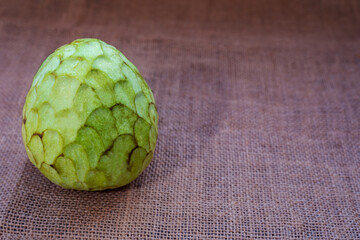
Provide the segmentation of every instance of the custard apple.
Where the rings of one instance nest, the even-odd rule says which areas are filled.
[[[60,47],[44,61],[34,78],[23,108],[22,136],[26,151],[30,160],[50,181],[67,189],[87,190],[91,191],[115,188],[125,185],[136,179],[152,160],[158,133],[158,116],[153,94],[136,67],[120,52],[114,47],[98,39],[78,39],[67,45]]]

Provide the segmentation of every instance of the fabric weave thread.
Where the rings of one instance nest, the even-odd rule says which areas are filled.
[[[6,239],[288,239],[360,239],[360,111],[360,70],[360,1],[266,1],[88,1],[0,1],[0,131],[0,237]],[[159,112],[159,137],[153,161],[141,176],[129,185],[116,190],[100,192],[84,192],[65,190],[49,182],[28,160],[21,139],[21,111],[33,77],[42,61],[58,47],[75,39],[84,37],[98,38],[115,46],[135,64],[153,91]]]

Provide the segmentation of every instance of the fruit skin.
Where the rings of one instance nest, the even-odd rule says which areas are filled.
[[[34,78],[23,108],[22,136],[26,151],[30,160],[50,181],[67,189],[87,190],[91,191],[115,188],[126,185],[138,177],[151,161],[154,153],[158,132],[158,116],[154,98],[151,90],[146,83],[135,66],[120,52],[114,47],[98,39],[78,39],[67,45],[60,47],[44,61]]]

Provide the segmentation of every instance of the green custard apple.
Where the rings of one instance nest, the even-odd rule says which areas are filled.
[[[158,132],[158,116],[152,92],[135,66],[120,52],[114,47],[98,39],[79,39],[67,45],[60,47],[45,60],[36,74],[31,87],[27,95],[23,111],[22,137],[27,154],[31,162],[52,182],[65,188],[81,190],[101,190],[120,187],[129,183],[138,177],[151,161],[154,153]]]

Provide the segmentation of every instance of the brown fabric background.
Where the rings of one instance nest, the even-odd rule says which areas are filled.
[[[360,50],[360,1],[250,1],[42,1],[14,1],[0,0],[0,236],[4,239],[158,239],[162,238],[179,239],[360,239]],[[64,190],[50,183],[28,160],[21,140],[21,117],[22,107],[33,77],[45,57],[62,45],[82,37],[97,37],[115,46],[137,66],[154,92],[160,116],[158,144],[153,162],[137,180],[124,188],[102,192],[83,192]]]

